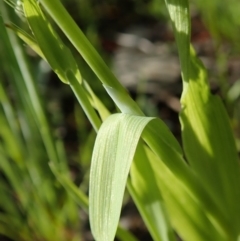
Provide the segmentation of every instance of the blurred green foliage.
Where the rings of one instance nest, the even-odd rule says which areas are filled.
[[[240,2],[237,0],[221,0],[223,1],[217,0],[207,1],[195,0],[191,0],[191,3],[195,5],[200,12],[202,16],[202,18],[206,25],[209,30],[213,36],[215,41],[219,42],[228,41],[232,44],[232,46],[239,50],[240,46],[240,37],[238,31],[240,28],[240,21],[239,16]]]

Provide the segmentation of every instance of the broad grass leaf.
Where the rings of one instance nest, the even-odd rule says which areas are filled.
[[[172,137],[164,131],[164,127],[160,120],[153,120],[151,124],[147,125],[142,134],[142,138],[143,138],[150,148],[160,159],[167,167],[173,174],[176,179],[189,191],[191,196],[198,201],[204,211],[211,217],[211,221],[213,222],[215,227],[220,230],[223,235],[231,239],[235,235],[232,235],[232,225],[228,218],[222,210],[221,206],[219,207],[218,203],[213,199],[211,194],[202,181],[200,177],[196,176],[195,172],[187,165],[182,156],[182,153],[178,151],[178,147],[174,145],[174,141],[169,142]],[[164,195],[164,190],[161,194]],[[183,205],[182,208],[186,208]],[[165,127],[166,131],[168,129]],[[171,189],[167,189],[168,191]]]
[[[228,218],[232,225],[232,234],[237,235],[240,231],[240,208],[239,204],[240,198],[240,172],[238,155],[228,117],[223,105],[219,98],[210,94],[208,87],[206,71],[200,61],[198,60],[193,51],[191,51],[191,70],[190,74],[189,87],[188,91],[182,100],[183,108],[180,116],[183,129],[182,133],[184,149],[188,160],[193,169],[201,178],[207,189],[209,189],[213,197]]]
[[[90,105],[89,101],[90,101],[92,106],[97,110],[102,120],[106,119],[110,114],[106,107],[103,104],[93,91],[86,81],[82,80],[82,87],[76,83],[73,88],[68,78],[68,73],[72,71],[69,68],[64,74],[62,71],[62,77],[64,81],[71,85],[75,94],[82,106],[85,111],[85,112],[89,117],[89,112],[91,108],[93,114],[93,110]],[[38,45],[34,37],[30,35],[23,30],[17,26],[13,24],[7,25],[7,27],[8,27],[14,31],[18,36],[42,58],[47,61],[46,57],[45,56]],[[97,125],[93,123],[93,127],[94,125],[96,132],[99,127],[100,123],[99,121],[99,125]],[[54,69],[55,72],[59,69]],[[77,82],[79,82],[79,78],[78,77]],[[86,102],[87,104],[88,108],[86,108]],[[89,118],[90,120],[91,122],[91,118]],[[55,73],[58,74],[58,72]],[[78,69],[77,72],[78,74]],[[73,79],[72,77],[71,80]]]
[[[187,0],[166,0],[167,5],[175,31],[175,36],[177,40],[184,84],[184,88],[181,102],[183,109],[180,115],[183,135],[183,144],[186,157],[192,168],[201,180],[205,188],[218,207],[219,211],[223,214],[225,221],[225,232],[235,241],[240,232],[240,208],[239,204],[240,196],[240,176],[239,161],[232,133],[226,111],[218,98],[210,94],[205,68],[197,58],[192,48],[190,49],[190,40],[189,4]]]
[[[113,241],[115,235],[119,219],[123,196],[128,175],[131,163],[133,159],[139,139],[144,128],[153,118],[142,117],[126,114],[114,114],[104,121],[98,133],[95,144],[92,159],[90,175],[90,188],[89,192],[90,218],[91,229],[96,240],[99,241]]]
[[[177,232],[183,239],[185,241],[203,241],[207,240],[209,241],[222,240],[222,241],[226,240],[224,233],[219,233],[218,227],[212,218],[211,214],[205,209],[201,202],[197,197],[192,191],[190,186],[186,185],[181,179],[177,178],[175,174],[169,169],[159,157],[152,152],[149,148],[145,147],[146,156],[147,155],[157,180],[156,183],[159,186],[173,227]]]

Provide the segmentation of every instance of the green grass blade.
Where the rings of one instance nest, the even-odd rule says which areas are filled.
[[[153,119],[124,114],[115,114],[105,120],[98,133],[93,153],[90,177],[90,191],[89,189],[90,217],[91,229],[96,240],[99,241],[112,241],[115,235],[119,219],[123,196],[129,170],[141,133],[146,124]]]
[[[20,213],[17,206],[16,206],[14,202],[10,202],[9,200],[13,199],[13,195],[11,191],[10,186],[5,180],[1,178],[0,181],[0,190],[1,194],[0,205],[2,210],[0,211],[7,213],[8,213],[14,216],[19,219],[20,219]]]
[[[138,146],[135,154],[134,161],[131,167],[130,176],[131,177],[128,181],[127,186],[130,193],[139,210],[148,229],[153,238],[154,241],[171,241],[176,240],[174,233],[171,227],[165,205],[163,202],[162,196],[160,192],[155,174],[151,166],[148,158],[143,147],[142,142],[140,142]]]
[[[185,193],[187,188],[188,196],[187,201],[184,199],[177,205],[183,209],[179,215],[185,222],[186,227],[185,231],[190,233],[188,237],[198,237],[199,241],[204,230],[206,236],[210,234],[206,232],[207,228],[202,220],[210,222],[217,236],[216,229],[220,230],[221,235],[228,237],[232,237],[232,228],[226,217],[221,210],[211,198],[208,192],[204,188],[200,180],[195,175],[183,160],[181,150],[177,142],[164,124],[159,120],[152,120],[152,118],[148,118],[123,114],[117,114],[108,118],[103,124],[98,134],[93,154],[90,179],[90,218],[91,226],[94,236],[97,241],[106,240],[113,240],[119,218],[122,200],[127,176],[132,159],[136,149],[136,144],[142,133],[143,138],[156,155],[159,156],[168,169],[173,173],[172,175],[181,187],[180,191],[174,189],[168,195],[177,200],[181,197],[181,193]],[[193,226],[188,230],[186,223],[190,224],[194,219]],[[163,195],[171,187],[165,185]],[[189,206],[185,207],[183,203],[188,203]],[[192,203],[196,207],[191,210]],[[174,207],[173,201],[171,206]],[[193,200],[198,200],[197,203]],[[208,220],[211,216],[211,221]],[[149,125],[146,124],[151,121]]]
[[[229,222],[233,223],[234,232],[237,236],[240,231],[239,227],[240,223],[240,208],[239,204],[240,196],[240,171],[238,154],[227,114],[219,98],[211,95],[208,88],[206,71],[203,66],[192,52],[192,57],[189,87],[188,92],[182,100],[184,108],[180,116],[183,127],[183,141],[185,152],[189,162],[194,170],[201,178],[207,189],[209,189],[216,201],[229,218]]]
[[[97,132],[100,127],[101,123],[101,121],[91,104],[88,97],[86,92],[82,85],[78,82],[73,73],[69,70],[66,73],[66,78],[69,82],[70,86],[75,94],[84,111],[95,130]]]
[[[89,206],[88,198],[66,175],[58,171],[54,163],[50,163],[50,167],[53,172],[58,180],[66,190],[81,207],[82,208],[87,212],[88,212]],[[124,229],[119,226],[118,225],[116,236],[122,241],[137,241],[137,239],[130,233]]]
[[[16,161],[19,165],[22,164],[23,156],[21,148],[22,147],[21,142],[15,141],[13,141],[15,138],[14,134],[11,129],[8,122],[2,109],[2,107],[0,104],[0,124],[2,128],[0,128],[0,135],[4,144],[4,148],[9,154],[12,159]]]
[[[0,156],[1,160],[0,164],[0,168],[5,175],[11,186],[18,196],[19,199],[23,206],[26,204],[27,200],[27,194],[23,192],[22,193],[23,187],[23,183],[27,178],[27,174],[25,169],[21,168],[13,163],[9,161],[6,151],[2,145],[0,145]],[[19,182],[19,180],[22,180],[22,182]]]
[[[204,187],[208,191],[221,212],[225,217],[225,222],[228,222],[229,231],[225,230],[228,234],[236,240],[240,232],[240,214],[240,208],[239,204],[240,196],[240,177],[239,160],[228,118],[223,106],[221,102],[218,98],[211,95],[208,85],[206,71],[201,63],[195,55],[193,49],[190,50],[190,40],[189,4],[187,0],[166,0],[166,2],[174,28],[179,51],[180,60],[183,74],[184,88],[181,102],[183,109],[180,115],[181,123],[183,131],[183,144],[186,156],[194,171],[202,180]],[[186,86],[185,82],[189,83]]]
[[[45,57],[37,43],[34,37],[26,32],[22,29],[20,28],[16,25],[12,23],[8,24],[6,24],[6,28],[7,27],[15,32],[18,36],[20,38],[30,47],[40,56],[41,56],[41,58],[45,59]]]
[[[70,85],[79,101],[90,121],[96,131],[99,129],[101,122],[99,118],[94,110],[91,105],[82,86],[81,87],[82,81],[81,76],[74,58],[71,53],[69,49],[64,45],[47,20],[36,1],[30,0],[26,0],[23,5],[26,17],[33,32],[37,43],[41,50],[40,54],[43,54],[45,58],[62,81]],[[31,38],[25,35],[24,36],[24,40],[32,46],[39,52]],[[21,32],[21,37],[23,35]]]
[[[220,228],[219,231],[211,215],[202,205],[197,198],[193,195],[192,190],[181,181],[175,175],[164,163],[158,156],[154,155],[152,151],[148,148],[145,148],[146,153],[150,161],[151,165],[157,178],[157,182],[162,192],[161,192],[170,217],[171,222],[173,227],[181,237],[183,240],[188,241],[196,240],[201,241],[207,240],[209,241],[220,240],[225,241],[226,237]]]
[[[0,213],[0,233],[13,240],[29,240],[31,239],[31,235],[25,227],[25,226],[18,218],[5,214]],[[21,230],[21,232],[20,233],[16,230]]]
[[[187,0],[165,0],[173,27],[175,34],[175,36],[179,51],[179,55],[181,67],[181,71],[183,80],[183,91],[182,95],[184,95],[188,85],[187,85],[189,77],[189,60],[190,38],[190,22],[189,5],[189,1]]]
[[[51,163],[49,164],[51,169],[58,180],[62,185],[69,193],[74,199],[84,210],[88,210],[88,199],[86,195],[78,188],[74,185],[74,184],[65,173],[61,173],[60,170],[59,172],[54,164],[55,163]]]
[[[13,108],[10,102],[6,92],[4,88],[2,82],[4,81],[0,81],[0,102],[2,106],[4,114],[5,114],[6,118],[7,121],[12,132],[15,137],[16,138],[17,138],[19,143],[23,140],[20,140],[21,136],[20,138],[18,127],[15,121],[16,116],[15,115]],[[22,148],[23,150],[23,145]],[[0,78],[1,80],[1,76]]]
[[[23,3],[24,12],[30,26],[33,32],[37,42],[40,48],[46,59],[53,69],[58,75],[61,80],[65,83],[68,83],[66,79],[65,74],[70,69],[74,74],[77,80],[81,83],[81,76],[74,58],[71,53],[69,49],[63,44],[61,40],[57,35],[47,20],[40,7],[35,0],[24,0]]]
[[[87,92],[88,94],[89,92],[90,100],[92,105],[98,112],[100,116],[102,121],[104,121],[110,114],[110,112],[101,101],[92,90],[88,83],[84,80],[83,81],[83,85]]]
[[[20,45],[16,36],[12,31],[6,31],[3,23],[1,21],[1,27],[3,27],[5,39],[4,44],[7,50],[8,50],[6,55],[11,67],[12,81],[19,99],[18,101],[24,111],[25,119],[32,120],[29,124],[31,138],[35,139],[38,132],[40,132],[41,136],[50,159],[57,162],[58,160],[58,156],[53,138],[50,132],[50,128],[37,90],[36,85],[32,77],[31,72],[22,49],[22,46]],[[0,2],[1,12],[5,22],[6,21],[9,22],[9,18],[7,10],[2,2]],[[34,135],[31,134],[34,133]]]
[[[240,200],[240,171],[238,163],[238,157],[232,133],[227,115],[222,104],[217,97],[211,96],[208,85],[206,71],[201,63],[195,55],[193,48],[189,53],[190,47],[190,41],[189,43],[190,33],[189,10],[188,1],[184,0],[166,1],[171,18],[174,26],[175,34],[179,50],[179,54],[183,75],[183,81],[188,82],[188,86],[184,85],[184,94],[182,97],[181,102],[183,109],[180,115],[183,132],[183,142],[185,153],[189,162],[195,171],[203,181],[205,185],[212,197],[221,209],[221,210],[228,219],[229,223],[233,220],[232,235],[236,237],[239,235],[240,215],[240,208],[237,200]]]
[[[119,226],[118,227],[116,234],[117,238],[121,240],[122,241],[139,241],[134,237],[136,236],[134,236],[124,229]]]
[[[177,177],[178,181],[188,188],[194,197],[200,202],[203,207],[215,220],[222,229],[225,232],[231,236],[233,228],[221,206],[219,206],[219,202],[215,202],[215,201],[212,197],[212,195],[202,182],[200,177],[197,177],[196,175],[186,163],[182,156],[182,152],[179,152],[177,146],[173,145],[174,141],[170,142],[169,141],[173,136],[168,133],[169,131],[165,125],[159,120],[153,120],[150,125],[146,126],[142,136],[150,148],[164,163],[173,174]]]
[[[123,106],[128,106],[127,113],[130,113],[138,115],[144,115],[138,106],[131,98],[128,94],[126,90],[120,83],[109,69],[105,63],[87,39],[74,21],[63,6],[60,1],[56,0],[40,0],[43,6],[69,39],[82,56],[98,77],[103,84],[108,88],[113,90],[113,91],[117,92],[117,98],[120,98]],[[114,98],[116,96],[112,95],[110,96]],[[118,108],[121,110],[121,107]]]

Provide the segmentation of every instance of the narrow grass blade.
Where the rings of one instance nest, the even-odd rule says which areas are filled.
[[[123,196],[129,170],[142,131],[146,124],[154,118],[143,118],[125,114],[115,114],[105,120],[98,133],[93,153],[90,176],[90,191],[89,189],[90,217],[91,229],[96,240],[99,241],[112,241],[115,235],[119,219]]]
[[[66,190],[73,198],[77,203],[79,205],[86,211],[88,211],[89,206],[88,198],[66,175],[58,171],[54,163],[50,163],[50,167],[53,172],[58,180]],[[124,229],[119,226],[118,225],[116,236],[122,241],[137,241],[137,240],[131,233]]]
[[[69,84],[82,107],[84,111],[95,130],[97,132],[100,127],[101,123],[101,121],[91,104],[87,95],[87,93],[83,87],[77,80],[74,74],[71,70],[67,70],[65,74],[66,77],[65,77],[68,81]]]
[[[9,62],[10,69],[9,73],[17,94],[18,100],[17,105],[20,109],[24,109],[24,113],[22,114],[26,120],[32,120],[29,124],[29,129],[32,130],[28,133],[29,137],[27,141],[31,138],[35,140],[36,133],[40,132],[41,136],[50,159],[56,162],[58,161],[58,154],[56,151],[55,144],[52,135],[51,136],[49,125],[45,115],[36,85],[32,77],[31,72],[22,49],[22,46],[20,45],[16,36],[12,31],[7,31],[2,21],[1,22],[1,27],[3,34],[4,45],[7,50],[5,57]],[[2,2],[0,2],[1,10],[4,21],[9,22],[9,18],[7,10]]]
[[[83,80],[83,85],[85,89],[86,89],[89,94],[92,106],[97,110],[100,116],[102,121],[104,121],[110,114],[110,112],[105,106],[102,102],[96,95],[92,90],[88,83],[87,82]]]
[[[39,0],[43,6],[61,29],[76,48],[103,84],[114,91],[117,91],[118,95],[117,97],[120,97],[122,101],[124,106],[129,106],[129,113],[139,115],[143,115],[143,114],[138,105],[134,102],[125,89],[116,78],[107,66],[103,60],[91,44],[84,35],[77,25],[63,6],[60,1],[56,0]],[[114,98],[114,95],[110,96]]]
[[[83,209],[88,210],[88,199],[86,195],[79,189],[78,189],[65,173],[62,173],[59,171],[58,170],[54,164],[55,163],[51,163],[49,164],[51,169],[58,180],[66,190],[73,198]]]
[[[135,154],[134,161],[131,167],[130,176],[127,187],[138,208],[149,231],[154,241],[171,241],[176,240],[174,233],[170,224],[169,219],[166,208],[166,206],[163,202],[162,196],[159,188],[157,184],[158,182],[157,178],[150,164],[150,162],[145,150],[143,147],[143,142],[140,142],[138,146]]]
[[[31,235],[23,223],[19,222],[21,221],[15,217],[5,214],[1,213],[0,216],[0,233],[13,240],[21,240],[19,239],[25,240],[29,240],[31,239]],[[21,233],[16,232],[16,228],[17,230],[21,230]],[[10,224],[12,225],[9,225]]]
[[[121,240],[122,241],[139,241],[134,237],[136,236],[134,236],[124,229],[119,226],[118,227],[116,234],[117,238]]]
[[[26,0],[23,5],[26,17],[33,32],[36,40],[35,40],[41,51],[37,47],[34,41],[27,34],[23,35],[22,31],[18,33],[23,39],[27,43],[34,47],[34,48],[40,55],[44,55],[44,57],[52,67],[54,71],[64,83],[69,83],[74,92],[91,123],[96,131],[99,129],[101,122],[95,111],[92,107],[86,94],[82,86],[82,79],[78,68],[75,60],[69,49],[64,45],[58,35],[54,31],[50,24],[47,20],[36,1],[32,0]]]
[[[76,79],[81,83],[81,76],[74,58],[71,53],[69,49],[63,44],[61,40],[55,32],[41,10],[41,9],[37,2],[33,0],[24,0],[23,3],[24,12],[30,26],[33,32],[37,42],[44,55],[48,62],[56,73],[57,73],[59,77],[64,83],[68,83],[65,77],[65,73],[70,69],[74,74]]]
[[[14,160],[19,164],[21,164],[23,157],[21,149],[21,142],[14,141],[15,139],[14,133],[12,131],[6,118],[4,113],[3,112],[1,104],[0,106],[0,124],[2,128],[0,128],[0,134],[1,138],[4,143],[4,149],[9,153],[10,157]]]
[[[190,22],[189,5],[189,1],[187,0],[165,0],[173,27],[175,34],[176,41],[179,49],[179,55],[181,67],[181,71],[182,75],[184,88],[183,91],[182,95],[184,95],[186,90],[187,90],[187,86],[189,77],[189,59],[190,37]]]
[[[8,24],[5,24],[6,26],[7,27],[15,32],[18,36],[20,38],[30,47],[42,58],[46,60],[45,57],[37,43],[34,37],[26,32],[22,29],[20,28],[16,25],[12,23]]]

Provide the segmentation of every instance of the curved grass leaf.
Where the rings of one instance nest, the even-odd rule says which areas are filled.
[[[149,118],[124,114],[117,114],[109,117],[103,124],[98,134],[94,149],[92,161],[90,181],[90,217],[91,227],[94,236],[97,241],[113,241],[119,218],[124,190],[129,169],[141,134],[143,134],[143,138],[156,155],[161,158],[162,163],[153,164],[153,169],[162,182],[165,177],[164,183],[159,185],[170,212],[174,225],[178,224],[183,235],[188,240],[205,240],[211,237],[223,240],[227,237],[231,237],[229,230],[231,230],[228,221],[216,205],[202,185],[201,180],[197,178],[184,161],[178,144],[162,122]],[[178,210],[178,215],[173,214]],[[169,172],[168,176],[165,172]],[[149,196],[150,200],[153,197]]]
[[[127,114],[115,114],[106,119],[102,125],[98,133],[93,152],[90,176],[90,188],[89,192],[90,216],[91,229],[96,240],[99,241],[112,241],[114,238],[119,220],[121,207],[126,183],[131,163],[133,159],[137,145],[143,129],[153,118],[139,117]]]

